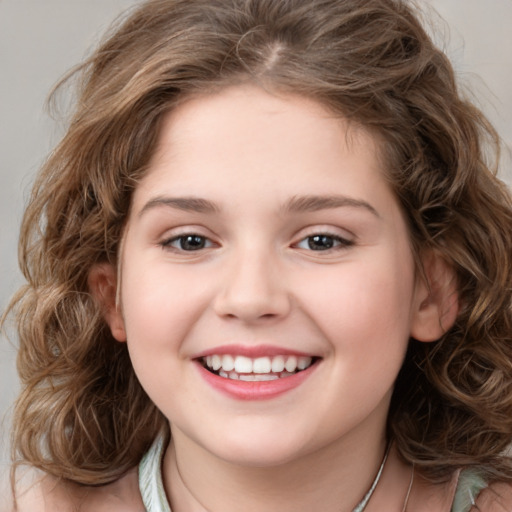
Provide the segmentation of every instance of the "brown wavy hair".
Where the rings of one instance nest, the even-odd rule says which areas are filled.
[[[412,245],[418,259],[424,251],[437,251],[456,272],[461,311],[453,328],[434,344],[412,341],[397,382],[388,419],[388,431],[403,458],[432,479],[442,479],[460,466],[476,466],[491,478],[512,478],[511,461],[502,454],[512,438],[512,207],[510,195],[495,175],[489,157],[499,146],[498,137],[481,113],[460,95],[449,60],[430,40],[409,2],[394,0],[153,0],[142,4],[119,23],[74,76],[79,78],[77,104],[66,134],[38,174],[23,221],[20,243],[20,261],[27,283],[12,301],[19,334],[18,368],[23,388],[16,406],[13,435],[14,457],[17,463],[28,463],[54,475],[84,484],[102,484],[112,481],[137,464],[155,436],[168,423],[137,382],[125,345],[115,342],[86,283],[91,266],[104,261],[115,265],[132,194],[152,155],[162,116],[191,95],[212,93],[232,84],[253,83],[272,91],[304,95],[321,103],[332,111],[378,134],[388,178],[408,220]]]

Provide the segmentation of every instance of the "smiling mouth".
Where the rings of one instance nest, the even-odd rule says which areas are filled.
[[[316,357],[285,355],[279,355],[271,357],[264,357],[252,358],[244,356],[222,355],[214,355],[199,358],[199,362],[210,372],[223,378],[235,380],[248,381],[270,381],[289,377],[307,369],[317,362],[320,359]]]

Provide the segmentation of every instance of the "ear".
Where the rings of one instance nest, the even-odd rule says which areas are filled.
[[[116,301],[117,295],[117,273],[115,268],[110,264],[106,263],[102,263],[93,266],[89,273],[88,280],[88,285],[91,292],[102,308],[104,317],[109,326],[113,336],[118,341],[125,342],[127,338],[123,319],[120,308]]]
[[[414,296],[414,308],[411,326],[411,337],[419,341],[426,342],[436,341],[454,325],[459,309],[459,305],[456,276],[454,270],[439,254],[432,251],[425,255],[422,259],[424,273],[418,273]]]

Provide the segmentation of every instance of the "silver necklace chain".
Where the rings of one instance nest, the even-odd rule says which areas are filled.
[[[164,436],[160,436],[153,444],[151,448],[143,458],[139,465],[139,485],[142,498],[146,512],[172,512],[169,504],[167,500],[163,484],[161,470],[161,463],[164,451],[164,445],[165,441]],[[363,512],[366,508],[381,478],[390,450],[389,445],[385,454],[376,476],[370,488],[361,501],[351,512]],[[402,512],[406,512],[407,505],[413,484],[414,474],[414,466],[413,466],[410,480],[402,510]]]
[[[370,488],[359,504],[354,508],[352,512],[363,512],[371,498],[379,482],[387,460],[390,450],[390,446],[388,445],[383,459],[376,476]]]

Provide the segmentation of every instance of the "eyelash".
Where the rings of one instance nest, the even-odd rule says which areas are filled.
[[[207,237],[200,235],[196,233],[185,233],[162,241],[160,244],[161,247],[165,249],[173,250],[177,252],[196,252],[208,248],[213,247],[214,243]],[[195,239],[194,243],[199,242],[199,247],[188,250],[183,247],[183,242],[187,239]],[[177,247],[172,244],[176,243],[181,246]]]
[[[354,241],[342,237],[328,232],[317,232],[302,238],[299,242],[293,245],[293,247],[315,252],[330,252],[347,248],[354,245]],[[165,240],[160,243],[160,246],[165,249],[172,250],[176,252],[198,252],[215,246],[215,243],[211,241],[208,237],[194,233],[185,233]],[[313,243],[321,243],[328,244],[327,248],[315,249],[312,246]],[[189,250],[185,248],[183,244],[191,242],[197,246],[189,246]],[[303,243],[307,243],[307,247],[299,247]]]
[[[298,243],[294,244],[294,246],[302,249],[309,250],[315,252],[330,252],[345,249],[349,247],[354,245],[354,241],[342,237],[338,235],[326,232],[317,232],[302,238]],[[320,240],[322,238],[325,243],[326,239],[327,239],[331,245],[330,247],[326,247],[322,249],[313,249],[311,245],[314,239]],[[309,247],[300,247],[300,244],[306,242]]]

